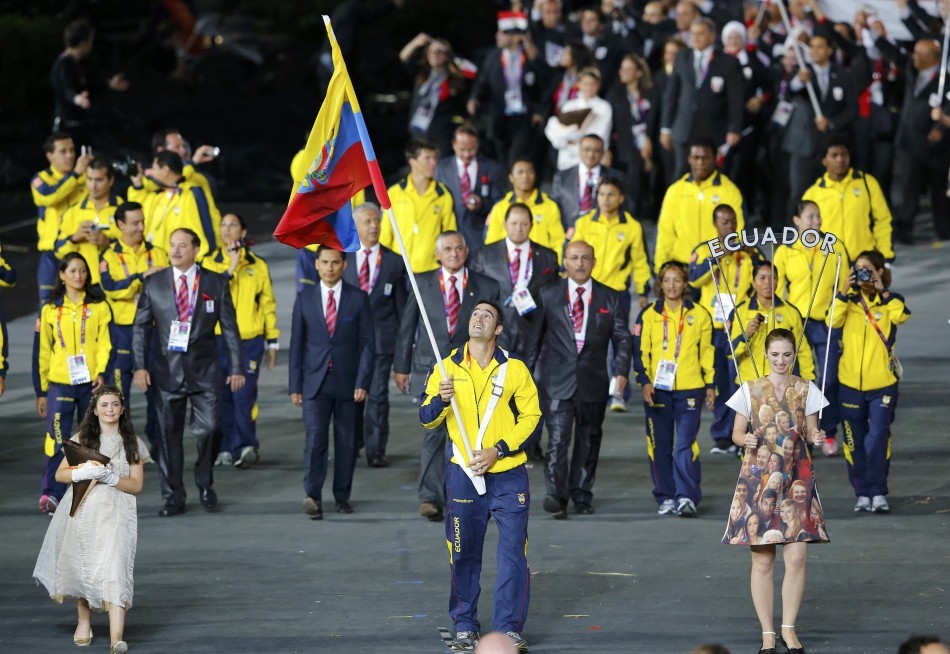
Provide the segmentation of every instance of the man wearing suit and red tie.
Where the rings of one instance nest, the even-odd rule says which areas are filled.
[[[740,65],[735,57],[713,49],[717,33],[715,23],[707,18],[698,18],[690,25],[691,49],[679,53],[664,92],[661,120],[661,145],[666,150],[675,152],[675,165],[667,179],[670,184],[687,171],[688,143],[698,135],[707,135],[713,138],[718,147],[724,144],[732,147],[738,144],[742,127],[744,106],[744,81]]]
[[[330,422],[332,417],[334,437],[334,468],[333,493],[337,513],[354,513],[349,501],[357,453],[357,404],[366,400],[372,376],[375,354],[375,336],[369,295],[342,279],[347,263],[343,253],[321,244],[317,251],[316,268],[321,282],[298,293],[293,310],[291,340],[289,355],[289,394],[294,405],[302,408],[306,433],[303,511],[313,520],[323,519],[322,488],[327,475]]]
[[[521,202],[510,204],[505,214],[506,239],[486,245],[473,259],[471,269],[498,282],[504,315],[507,350],[519,356],[524,355],[531,320],[536,316],[535,310],[541,289],[556,282],[558,278],[557,256],[554,251],[529,240],[529,236],[533,223],[531,209]]]
[[[169,260],[173,265],[145,278],[134,319],[132,343],[134,372],[133,383],[144,392],[153,382],[157,388],[156,409],[159,436],[158,459],[161,487],[164,505],[158,515],[168,517],[184,512],[186,495],[183,483],[183,436],[187,402],[191,403],[191,430],[197,439],[198,457],[195,466],[195,479],[200,491],[200,502],[209,511],[217,510],[218,500],[213,485],[212,469],[216,448],[212,438],[218,427],[220,408],[219,390],[222,385],[215,328],[219,323],[228,353],[230,374],[225,381],[233,392],[240,391],[244,383],[241,341],[227,278],[223,275],[200,268],[195,262],[201,248],[201,239],[193,230],[181,227],[170,234]],[[154,328],[157,335],[157,348],[149,357],[151,368],[146,370],[146,351],[151,345],[150,331]]]
[[[601,164],[607,147],[601,138],[594,134],[589,134],[581,138],[579,145],[580,164],[558,172],[554,175],[551,196],[560,207],[562,220],[568,239],[572,236],[577,219],[596,207],[596,188],[602,178],[608,177],[623,178],[622,173]]]
[[[457,218],[458,229],[462,232],[473,255],[477,254],[484,242],[486,221],[491,209],[505,194],[505,179],[502,168],[499,164],[479,153],[479,137],[476,129],[462,125],[455,130],[452,142],[454,155],[440,159],[436,168],[435,178],[449,189],[454,199],[454,211]]]
[[[375,353],[372,377],[364,407],[357,407],[357,438],[363,441],[368,464],[372,467],[387,467],[385,455],[389,432],[389,380],[392,367],[396,336],[407,299],[408,289],[406,270],[401,257],[379,243],[381,214],[378,206],[372,203],[364,203],[354,209],[353,214],[360,240],[360,251],[347,253],[343,281],[357,287],[369,295],[375,333]]]
[[[441,266],[436,270],[416,275],[419,291],[440,353],[444,356],[455,349],[463,347],[469,338],[466,316],[470,316],[477,300],[489,300],[499,304],[499,288],[497,282],[466,267],[468,251],[463,235],[455,230],[441,233],[436,242],[436,254]],[[423,324],[419,306],[414,295],[410,295],[403,317],[396,343],[393,367],[397,386],[404,393],[410,392],[410,375],[411,371],[411,392],[418,397],[425,388],[426,377],[436,358]],[[443,425],[432,430],[425,430],[421,456],[419,488],[420,514],[432,521],[443,521],[445,500],[446,432]]]
[[[569,277],[542,290],[526,351],[526,362],[531,370],[540,363],[546,373],[541,379],[540,388],[545,405],[543,410],[549,433],[545,477],[547,493],[542,506],[557,519],[566,519],[568,499],[572,500],[578,514],[593,514],[592,493],[603,432],[602,428],[609,388],[607,356],[609,343],[613,345],[613,369],[617,371],[614,394],[622,396],[631,362],[632,341],[620,304],[619,293],[591,279],[595,258],[593,248],[585,241],[573,241],[565,249],[564,263]],[[568,473],[568,453],[573,433],[575,443]]]

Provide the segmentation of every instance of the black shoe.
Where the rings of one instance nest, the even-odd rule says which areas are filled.
[[[552,495],[545,495],[543,502],[543,508],[545,512],[554,513],[564,510],[566,504],[558,498]]]
[[[183,505],[165,504],[158,514],[161,517],[171,517],[185,512],[185,506]]]
[[[584,515],[590,515],[595,513],[594,508],[588,503],[575,503],[575,509],[576,513]]]
[[[806,654],[804,647],[795,648],[789,647],[783,637],[779,637],[779,641],[783,646],[788,654]]]
[[[354,512],[352,506],[347,501],[335,502],[335,507],[337,512],[340,513],[352,514]]]
[[[323,516],[321,502],[307,496],[303,501],[303,507],[304,513],[308,515],[313,520],[322,520]]]
[[[368,461],[368,466],[375,468],[384,468],[389,466],[388,462],[383,455],[377,455],[372,457]]]
[[[760,649],[757,654],[777,654],[777,652],[776,648],[772,647],[773,648],[760,648]]]
[[[218,500],[217,495],[213,488],[209,487],[200,489],[200,501],[207,511],[212,512],[217,510],[218,504]]]

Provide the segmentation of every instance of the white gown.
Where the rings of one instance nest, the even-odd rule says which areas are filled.
[[[67,599],[85,599],[94,611],[107,611],[111,604],[131,608],[133,597],[133,571],[137,539],[137,513],[135,496],[101,483],[95,483],[74,517],[69,516],[73,491],[70,485],[52,518],[32,576],[47,589],[52,599],[61,603]],[[113,470],[121,477],[128,477],[130,468],[120,436],[103,436],[98,450],[111,458]],[[139,439],[138,444],[142,463],[150,462],[148,447]],[[71,440],[78,441],[78,435]]]

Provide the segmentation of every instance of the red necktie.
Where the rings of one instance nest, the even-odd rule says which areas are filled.
[[[370,291],[370,282],[369,259],[371,253],[371,249],[364,249],[364,260],[359,272],[359,284],[362,291],[369,293]]]
[[[582,297],[585,289],[579,286],[576,291],[577,296],[572,306],[571,316],[573,327],[575,334],[580,334],[583,328],[584,314],[584,305]],[[580,352],[583,347],[583,340],[577,339],[577,352]]]
[[[183,274],[179,277],[180,281],[180,285],[176,299],[179,321],[186,322],[189,318],[189,297],[187,283],[187,276]]]
[[[328,290],[328,297],[326,307],[325,317],[328,331],[332,337],[334,333],[337,315],[337,306],[334,297],[334,290]]]
[[[584,187],[580,205],[580,209],[581,213],[585,213],[591,210],[592,206],[592,192],[593,170],[589,170],[587,178]]]
[[[448,279],[450,286],[448,296],[447,313],[449,334],[454,336],[458,323],[461,302],[456,283],[456,277],[451,275]]]
[[[520,248],[516,248],[512,251],[514,256],[510,263],[510,273],[512,285],[517,286],[520,276],[521,267]]]
[[[460,186],[463,203],[468,199],[472,192],[471,180],[468,173],[467,165],[463,164],[462,172],[460,176]]]

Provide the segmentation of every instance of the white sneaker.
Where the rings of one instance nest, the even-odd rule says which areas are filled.
[[[857,501],[854,507],[854,512],[866,512],[871,510],[871,499],[865,496],[860,496]]]
[[[676,508],[676,512],[679,516],[687,518],[695,516],[696,512],[696,505],[688,498],[681,498],[677,504]]]
[[[627,412],[627,407],[622,397],[612,396],[610,401],[610,405],[609,407],[612,412]]]
[[[889,513],[890,508],[885,496],[881,495],[877,495],[879,496],[874,496],[871,502],[871,511],[875,513]]]
[[[238,461],[234,461],[234,465],[239,468],[245,469],[259,460],[259,455],[253,446],[246,446],[242,448]]]
[[[662,502],[658,509],[658,515],[671,515],[676,513],[676,505],[673,499],[669,499]]]
[[[229,465],[233,465],[233,460],[231,454],[228,452],[224,451],[219,453],[214,463],[215,466]]]

